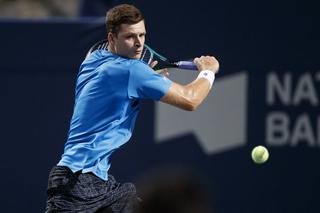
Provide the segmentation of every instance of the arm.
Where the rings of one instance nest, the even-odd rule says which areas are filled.
[[[160,101],[177,107],[185,110],[192,111],[196,109],[202,102],[207,96],[211,88],[211,85],[208,79],[200,77],[196,79],[190,83],[186,85],[181,85],[173,82],[169,90],[160,100]],[[197,66],[199,71],[207,70],[211,72],[216,73],[219,67],[218,61],[213,57],[205,56],[200,57],[194,60]]]

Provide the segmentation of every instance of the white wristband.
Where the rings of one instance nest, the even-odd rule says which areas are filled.
[[[197,79],[202,78],[204,78],[208,80],[210,84],[210,90],[215,79],[215,73],[209,70],[204,70],[200,72],[197,78]]]

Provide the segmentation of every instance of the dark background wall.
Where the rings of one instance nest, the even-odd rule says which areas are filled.
[[[139,117],[133,138],[120,152],[115,153],[111,172],[120,181],[130,181],[137,182],[141,176],[156,168],[172,165],[191,168],[206,177],[206,182],[215,195],[212,199],[216,212],[319,212],[318,197],[320,173],[318,167],[320,160],[320,126],[319,103],[320,99],[319,24],[318,3],[310,1],[225,1],[221,2],[211,1],[186,2],[165,0],[157,4],[152,1],[134,1],[145,15],[148,33],[147,42],[160,52],[172,58],[186,58],[205,54],[216,55],[222,65],[216,84],[224,84],[222,80],[239,73],[245,73],[247,77],[246,137],[243,145],[230,147],[213,153],[206,153],[201,146],[201,142],[196,131],[190,131],[167,140],[165,143],[156,143],[155,135],[157,130],[155,124],[157,109],[154,103],[146,101],[145,106]],[[88,49],[95,41],[103,38],[105,32],[102,19],[96,18],[83,18],[75,20],[63,20],[59,19],[42,21],[0,20],[0,45],[1,49],[0,78],[1,103],[0,107],[1,127],[1,145],[2,153],[0,160],[2,194],[1,198],[2,212],[40,212],[44,210],[46,196],[45,191],[49,169],[59,160],[62,153],[73,105],[74,86],[78,68]],[[250,160],[250,150],[259,143],[268,147],[271,154],[270,159],[266,164],[257,166]],[[289,120],[283,131],[273,132],[278,141],[271,141],[267,134],[271,129],[267,122],[274,113],[279,113]],[[266,100],[271,89],[270,80],[272,76],[277,79],[283,87],[288,86],[286,103],[277,92],[273,102]],[[203,103],[211,106],[212,111],[216,111],[214,100]],[[203,127],[208,132],[212,131],[210,124]],[[213,137],[211,143],[220,143]],[[283,119],[273,125],[282,124]],[[114,4],[123,2],[114,0]],[[233,131],[226,129],[226,134]],[[199,121],[199,126],[205,124]]]

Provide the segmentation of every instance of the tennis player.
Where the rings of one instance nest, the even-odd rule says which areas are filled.
[[[106,25],[108,32],[107,38],[109,43],[108,50],[96,50],[81,64],[76,85],[74,110],[67,139],[61,159],[52,169],[49,176],[47,193],[48,197],[47,201],[46,212],[122,212],[129,213],[134,212],[141,201],[136,194],[135,186],[130,183],[119,184],[108,171],[111,165],[110,161],[112,154],[130,139],[141,104],[141,100],[150,99],[163,102],[191,112],[196,109],[207,96],[213,83],[219,64],[215,58],[210,56],[203,56],[193,59],[199,70],[199,76],[187,85],[181,85],[170,80],[166,77],[157,73],[149,66],[140,60],[146,34],[144,19],[140,11],[132,5],[123,4],[110,9],[106,16]]]

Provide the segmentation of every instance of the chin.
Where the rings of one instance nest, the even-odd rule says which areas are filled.
[[[130,58],[136,59],[140,59],[141,58],[141,54],[136,54],[134,55]]]

